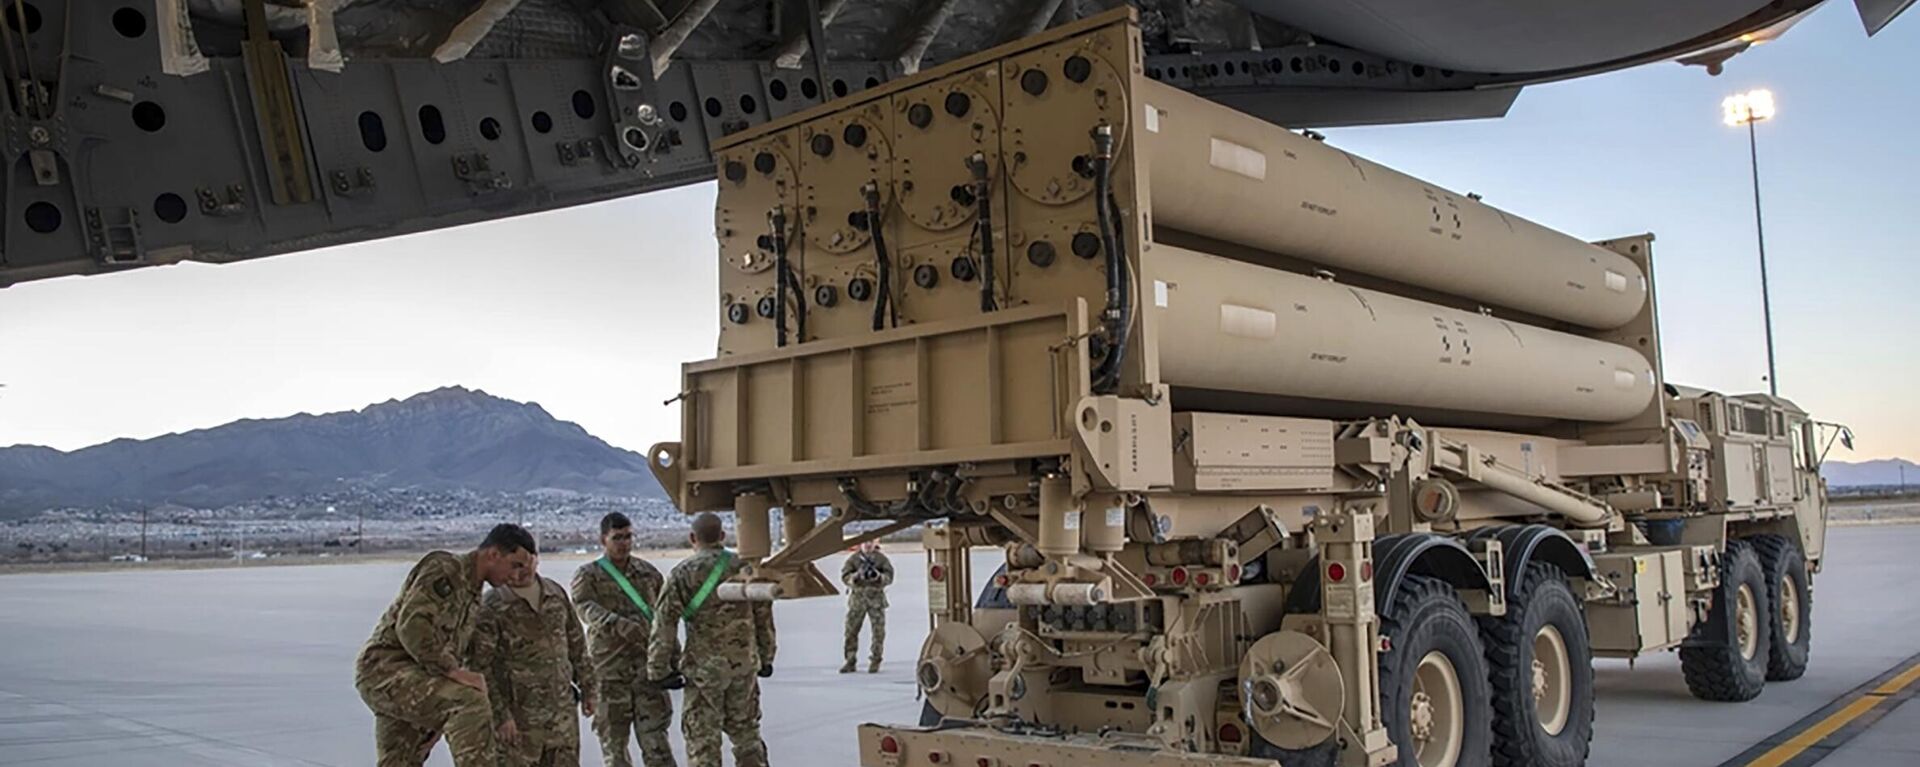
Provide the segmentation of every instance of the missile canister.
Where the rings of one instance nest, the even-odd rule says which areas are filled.
[[[1655,392],[1654,375],[1645,357],[1628,347],[1155,243],[1144,255],[1143,312],[1152,329],[1162,380],[1173,386],[1336,401],[1601,422],[1622,421],[1644,412]]]
[[[1648,297],[1647,283],[1639,267],[1622,256],[1161,83],[1138,78],[1137,98],[1144,117],[1133,132],[1147,167],[1154,224],[1313,261],[1337,271],[1347,269],[1595,329],[1615,329],[1637,316]]]

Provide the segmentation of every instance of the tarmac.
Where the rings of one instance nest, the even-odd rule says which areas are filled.
[[[81,766],[318,765],[353,767],[373,764],[372,720],[350,684],[353,657],[409,568],[402,562],[319,566],[250,566],[233,569],[0,575],[0,765]],[[1828,564],[1815,581],[1812,667],[1801,681],[1769,684],[1760,699],[1746,704],[1710,704],[1689,697],[1672,654],[1596,663],[1600,699],[1590,765],[1720,765],[1746,753],[1857,689],[1920,654],[1920,608],[1912,588],[1920,579],[1920,526],[1837,528],[1830,533]],[[920,710],[910,672],[926,622],[924,568],[918,552],[897,553],[886,667],[881,674],[840,675],[843,610],[838,600],[781,602],[776,609],[780,648],[774,677],[763,681],[764,732],[775,766],[857,765],[855,725],[864,722],[912,723]],[[1920,704],[1900,706],[1891,698],[1845,729],[1855,736],[1832,751],[1810,750],[1793,765],[1822,754],[1821,767],[1920,765]],[[580,559],[553,556],[542,572],[565,583]],[[598,746],[582,722],[584,763],[599,764]],[[975,573],[984,579],[995,552],[982,552]],[[443,745],[428,764],[451,765]],[[838,559],[821,564],[830,575],[838,572]]]

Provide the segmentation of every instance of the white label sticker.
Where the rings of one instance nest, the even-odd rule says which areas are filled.
[[[1160,308],[1166,308],[1168,305],[1168,284],[1164,281],[1154,280],[1154,297],[1155,305]]]
[[[1627,280],[1626,276],[1618,272],[1611,270],[1605,270],[1604,277],[1605,286],[1610,290],[1614,292],[1624,292],[1627,287]]]
[[[1244,176],[1256,180],[1264,180],[1266,176],[1267,157],[1258,150],[1216,137],[1211,139],[1210,164],[1214,167]]]
[[[1077,511],[1074,511],[1065,513],[1063,521],[1063,529],[1068,530],[1078,530],[1081,526],[1081,512]]]
[[[1614,372],[1614,380],[1615,384],[1618,388],[1629,389],[1635,388],[1640,377],[1630,370],[1617,368]]]
[[[1222,332],[1230,335],[1249,338],[1270,338],[1275,334],[1277,319],[1275,313],[1266,310],[1231,304],[1222,304],[1220,308],[1220,325]]]
[[[1122,507],[1113,507],[1106,510],[1106,527],[1112,528],[1124,526],[1125,521],[1125,509]]]
[[[1159,132],[1159,111],[1152,104],[1144,104],[1144,123],[1146,131],[1155,133]]]

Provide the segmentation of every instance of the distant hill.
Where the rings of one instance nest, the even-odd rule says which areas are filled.
[[[1821,473],[1830,486],[1838,487],[1853,486],[1895,486],[1901,484],[1902,479],[1901,470],[1904,465],[1906,482],[1920,488],[1920,465],[1903,459],[1880,459],[1854,463],[1834,460],[1824,461],[1821,465]]]
[[[0,447],[0,515],[15,516],[57,506],[78,506],[125,502],[217,506],[280,495],[321,492],[349,485],[389,488],[456,489],[497,492],[556,490],[605,495],[662,497],[642,454],[615,448],[571,422],[559,421],[537,404],[516,402],[460,387],[448,387],[347,412],[234,422],[222,426],[142,440],[123,439],[70,452],[39,446]]]

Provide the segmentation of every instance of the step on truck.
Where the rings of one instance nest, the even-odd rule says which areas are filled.
[[[681,439],[650,449],[651,466],[683,512],[731,512],[747,570],[719,599],[802,599],[836,593],[813,562],[860,542],[923,526],[932,624],[915,671],[926,709],[921,721],[862,725],[860,764],[1018,767],[1080,765],[1579,765],[1594,734],[1594,660],[1677,650],[1689,689],[1704,700],[1743,701],[1805,672],[1827,506],[1817,464],[1840,430],[1771,395],[1728,395],[1666,383],[1662,371],[1649,234],[1588,243],[1162,83],[1144,64],[1136,18],[1123,8],[726,136],[717,142],[718,355],[683,367]],[[1004,552],[995,572],[974,574],[972,551]]]

